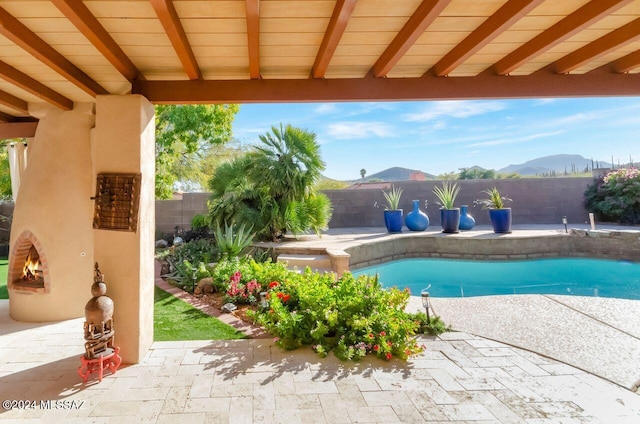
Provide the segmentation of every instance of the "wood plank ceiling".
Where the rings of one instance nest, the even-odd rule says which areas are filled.
[[[99,94],[139,93],[157,103],[387,100],[615,95],[640,95],[640,0],[194,0],[0,0],[0,122],[28,121],[28,103],[45,101],[65,110],[72,108],[74,102],[91,102]]]

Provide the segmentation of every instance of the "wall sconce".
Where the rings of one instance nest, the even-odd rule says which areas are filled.
[[[568,233],[567,224],[567,217],[565,216],[562,217],[562,222],[565,228],[565,233]]]
[[[429,286],[421,291],[421,294],[422,304],[426,311],[427,319],[427,320],[430,324],[430,311],[431,307],[430,300],[430,294],[428,290],[430,289],[431,285],[429,285]]]

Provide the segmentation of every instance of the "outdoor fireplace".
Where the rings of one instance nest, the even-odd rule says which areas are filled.
[[[24,231],[16,242],[10,256],[10,261],[8,272],[7,281],[10,289],[17,291],[22,291],[40,293],[47,293],[50,291],[49,276],[47,266],[47,261],[40,242],[30,231]]]
[[[17,194],[12,221],[7,279],[10,315],[14,320],[30,322],[46,322],[83,317],[83,306],[85,302],[86,282],[92,278],[94,247],[92,224],[93,203],[90,199],[95,182],[92,173],[92,164],[90,131],[94,124],[93,105],[78,104],[72,111],[63,111],[45,104],[29,104],[29,112],[40,119],[35,136],[29,143],[28,162]]]

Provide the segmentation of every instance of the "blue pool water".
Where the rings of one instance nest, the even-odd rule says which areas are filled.
[[[408,287],[413,295],[420,295],[420,291],[430,285],[430,295],[436,297],[460,297],[513,294],[555,294],[610,297],[640,300],[640,264],[624,261],[589,259],[548,259],[521,261],[474,261],[435,259],[410,259],[390,262],[353,271],[353,275],[379,275],[380,282],[386,287],[396,286],[401,289]]]

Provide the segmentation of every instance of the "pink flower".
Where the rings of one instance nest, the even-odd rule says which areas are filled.
[[[380,332],[380,336],[384,337],[385,335],[386,337],[386,333],[387,332],[384,331]]]

